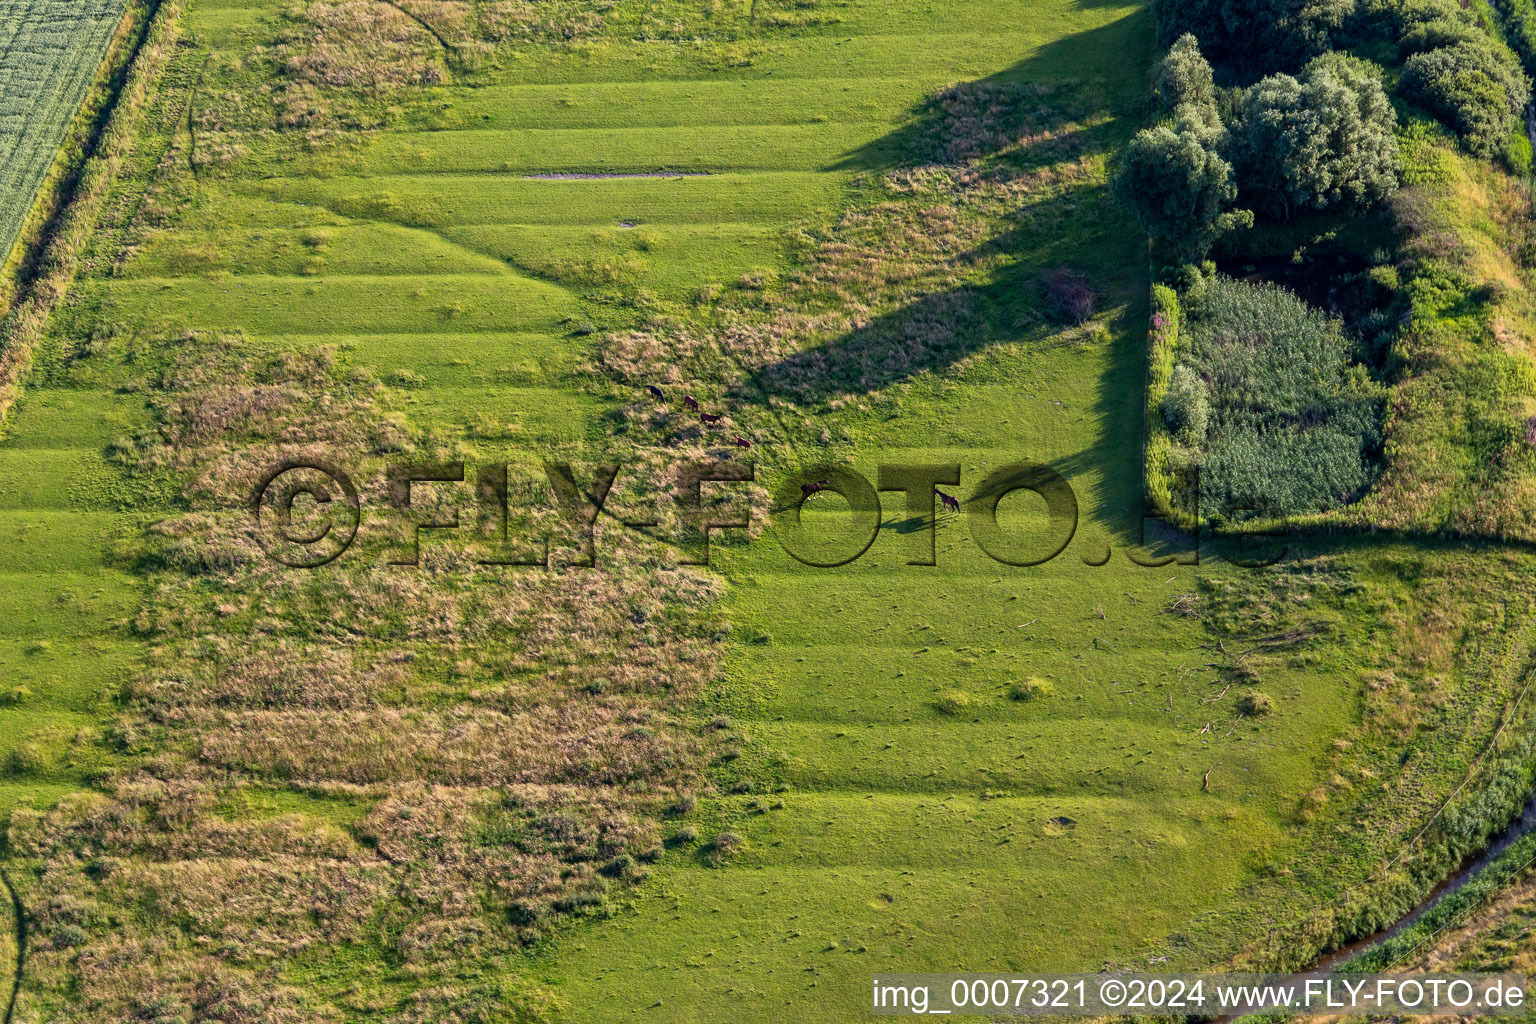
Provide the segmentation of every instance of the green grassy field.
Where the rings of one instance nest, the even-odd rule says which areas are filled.
[[[63,0],[8,0],[0,9],[0,167],[0,253],[9,253],[37,191],[53,162],[76,110],[85,95],[124,9],[123,0],[90,0],[70,3]]]
[[[1003,565],[980,552],[960,515],[936,518],[937,566],[909,566],[906,543],[924,529],[887,493],[878,541],[853,565],[815,570],[789,558],[773,537],[715,545],[721,665],[685,714],[698,732],[725,731],[734,756],[712,763],[696,807],[660,819],[667,851],[595,914],[552,924],[527,948],[446,969],[553,994],[546,1015],[569,1021],[862,1018],[873,972],[1202,965],[1233,955],[1279,916],[1304,915],[1365,875],[1439,804],[1477,759],[1525,668],[1525,650],[1481,612],[1521,598],[1526,559],[1471,550],[1427,554],[1410,544],[1322,544],[1280,582],[1223,564],[1139,566],[1146,285],[1143,241],[1105,189],[1105,160],[1141,124],[1152,35],[1146,7],[1044,0],[820,4],[817,20],[746,26],[703,35],[636,32],[637,4],[576,44],[530,42],[502,65],[391,96],[393,127],[332,146],[263,130],[245,102],[273,72],[244,55],[284,25],[276,4],[192,2],[138,151],[109,202],[82,276],[61,308],[0,444],[0,620],[18,625],[0,644],[8,697],[0,709],[1,805],[41,809],[122,769],[193,773],[227,788],[194,834],[219,838],[277,819],[294,824],[273,861],[330,864],[335,849],[382,871],[372,813],[419,779],[349,774],[325,759],[359,723],[337,714],[301,759],[273,767],[257,749],[162,738],[185,709],[154,694],[220,661],[195,643],[223,632],[261,647],[292,626],[269,597],[298,579],[135,563],[138,538],[159,519],[205,508],[152,472],[124,473],[122,451],[198,402],[217,421],[222,381],[195,361],[216,336],[257,385],[287,381],[272,366],[334,347],[339,422],[385,421],[432,439],[418,449],[482,460],[728,451],[676,407],[689,388],[752,437],[760,481],[825,458],[875,476],[880,464],[958,463],[964,497],[987,472],[1021,459],[1050,463],[1072,482],[1082,519],[1064,555],[1034,569]],[[438,1020],[444,991],[404,945],[410,911],[391,905],[263,967],[262,982],[346,1020]],[[450,641],[402,611],[370,632],[350,622],[301,638],[361,656],[399,640],[414,667],[383,706],[439,710],[531,673],[499,636]],[[64,1006],[118,1006],[122,981],[93,982],[48,920],[16,1019],[41,1021]],[[251,934],[177,902],[174,885],[116,883],[89,901],[123,901],[187,957]],[[1261,658],[1270,712],[1246,716],[1215,641],[1275,629],[1299,615],[1327,624],[1326,639]],[[230,402],[229,434],[177,473],[238,476],[271,448],[304,442]],[[122,858],[194,879],[267,861],[255,839],[228,856],[210,839]],[[930,181],[910,171],[940,147],[987,135],[985,88],[1015,98],[1028,127],[992,146],[1002,154],[950,158]],[[665,379],[617,370],[626,337],[704,336]],[[1038,277],[1061,266],[1092,281],[1100,308],[1083,326],[1050,315]],[[793,337],[754,366],[773,411],[718,352],[781,327]],[[961,100],[935,114],[931,99],[952,83],[982,83],[980,124]],[[800,319],[859,304],[849,331],[818,338]],[[1006,528],[1038,531],[1042,512],[1017,493],[1000,508]],[[110,945],[112,929],[70,898],[61,918]],[[388,385],[378,408],[345,405],[365,369]],[[1177,614],[1190,597],[1231,593],[1226,618]],[[1392,732],[1381,723],[1404,708],[1456,729]],[[351,902],[326,890],[329,903],[293,928],[352,917]],[[703,846],[724,829],[746,844],[717,867]],[[839,498],[806,512],[813,532],[840,528]],[[926,250],[952,213],[956,251],[941,260]],[[240,736],[278,726],[229,704]],[[57,878],[13,850],[40,894]],[[861,278],[870,264],[912,270],[903,281]],[[534,773],[507,786],[558,788],[564,776]],[[195,147],[234,155],[194,174]],[[658,412],[640,387],[662,382],[672,404]],[[504,924],[506,897],[495,895],[484,914]],[[1021,700],[1028,679],[1047,680],[1049,693]]]

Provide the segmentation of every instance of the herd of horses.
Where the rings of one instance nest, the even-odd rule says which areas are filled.
[[[696,398],[690,394],[684,394],[683,401],[686,408],[697,413],[701,422],[707,426],[712,426],[719,423],[723,419],[723,414],[711,414],[702,411]],[[752,448],[752,442],[739,434],[735,434],[733,443],[738,448],[748,449]],[[647,390],[650,395],[662,401],[666,401],[665,393],[657,385],[647,385]]]

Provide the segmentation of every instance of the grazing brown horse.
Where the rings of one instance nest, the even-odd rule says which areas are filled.
[[[951,509],[957,512],[960,512],[960,503],[959,499],[946,493],[938,490],[937,492],[945,509]]]
[[[830,485],[830,480],[825,479],[809,483],[802,483],[801,488],[803,498],[808,498],[817,494]]]
[[[654,385],[647,385],[647,392],[656,398],[664,400],[665,398],[663,391]]]
[[[685,394],[684,399],[685,407],[690,410],[697,411],[699,410],[699,402],[690,394]]]
[[[734,443],[738,448],[749,449],[752,447],[752,442],[736,434],[734,441]]]
[[[713,424],[717,423],[722,419],[722,415],[718,414],[711,414],[700,412],[700,420],[706,424]]]

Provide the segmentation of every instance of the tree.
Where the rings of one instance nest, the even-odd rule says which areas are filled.
[[[1466,40],[1413,55],[1405,62],[1400,87],[1403,96],[1424,106],[1461,135],[1470,152],[1489,158],[1505,150],[1511,133],[1517,129],[1519,114],[1530,98],[1529,87],[1514,55],[1485,37],[1477,40]]]
[[[1355,0],[1154,0],[1160,41],[1164,46],[1187,33],[1193,34],[1206,54],[1242,69],[1269,72],[1298,68],[1310,58],[1328,50],[1332,38],[1355,10]]]
[[[1192,260],[1201,257],[1217,235],[1241,222],[1242,215],[1226,210],[1237,195],[1231,169],[1199,127],[1182,120],[1173,127],[1159,126],[1141,131],[1128,146],[1113,184],[1118,199],[1138,215],[1145,230],[1156,242],[1173,250],[1183,259]]]
[[[1441,16],[1424,20],[1410,21],[1405,18],[1404,27],[1398,38],[1398,50],[1400,58],[1465,42],[1476,43],[1486,38],[1482,28],[1459,17]]]
[[[1159,64],[1156,73],[1156,94],[1166,109],[1172,110],[1187,105],[1215,110],[1215,89],[1211,67],[1201,54],[1198,42],[1194,35],[1186,33],[1176,40]]]
[[[1397,189],[1399,160],[1395,130],[1395,114],[1370,64],[1338,54],[1328,54],[1309,63],[1299,80],[1288,75],[1270,75],[1244,92],[1225,149],[1235,169],[1246,201],[1274,217],[1288,218],[1300,211],[1369,206]]]
[[[1406,0],[1400,3],[1378,7],[1379,19],[1387,23],[1382,26],[1397,43],[1400,58],[1466,41],[1474,42],[1488,38],[1487,32],[1472,13],[1467,10],[1456,0]]]
[[[1173,369],[1162,407],[1167,427],[1187,443],[1196,445],[1203,444],[1206,438],[1210,414],[1209,392],[1205,383],[1191,367],[1181,363]]]

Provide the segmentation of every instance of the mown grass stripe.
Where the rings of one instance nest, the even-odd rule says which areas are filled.
[[[911,98],[948,81],[943,75],[926,81],[898,82],[874,77],[802,77],[723,83],[719,79],[596,84],[591,83],[504,85],[439,90],[432,103],[408,114],[408,125],[415,130],[462,128],[568,129],[573,128],[663,128],[712,125],[760,126],[833,122],[896,124],[910,115],[914,105]]]
[[[848,162],[855,167],[884,163],[896,155],[889,124],[828,123],[816,125],[696,127],[657,129],[601,128],[464,130],[383,134],[349,152],[323,154],[295,161],[299,173],[368,175],[497,173],[552,174],[567,173],[631,175],[673,171],[695,173],[820,171]],[[252,166],[252,173],[266,174],[266,163]]]
[[[551,181],[491,174],[426,176],[407,173],[369,178],[352,177],[247,179],[230,183],[230,188],[248,195],[289,203],[311,203],[345,216],[425,227],[449,227],[489,223],[617,226],[626,223],[708,224],[722,221],[785,223],[833,202],[846,189],[845,175],[808,172],[764,172],[750,175],[725,174],[675,179],[581,180]]]

